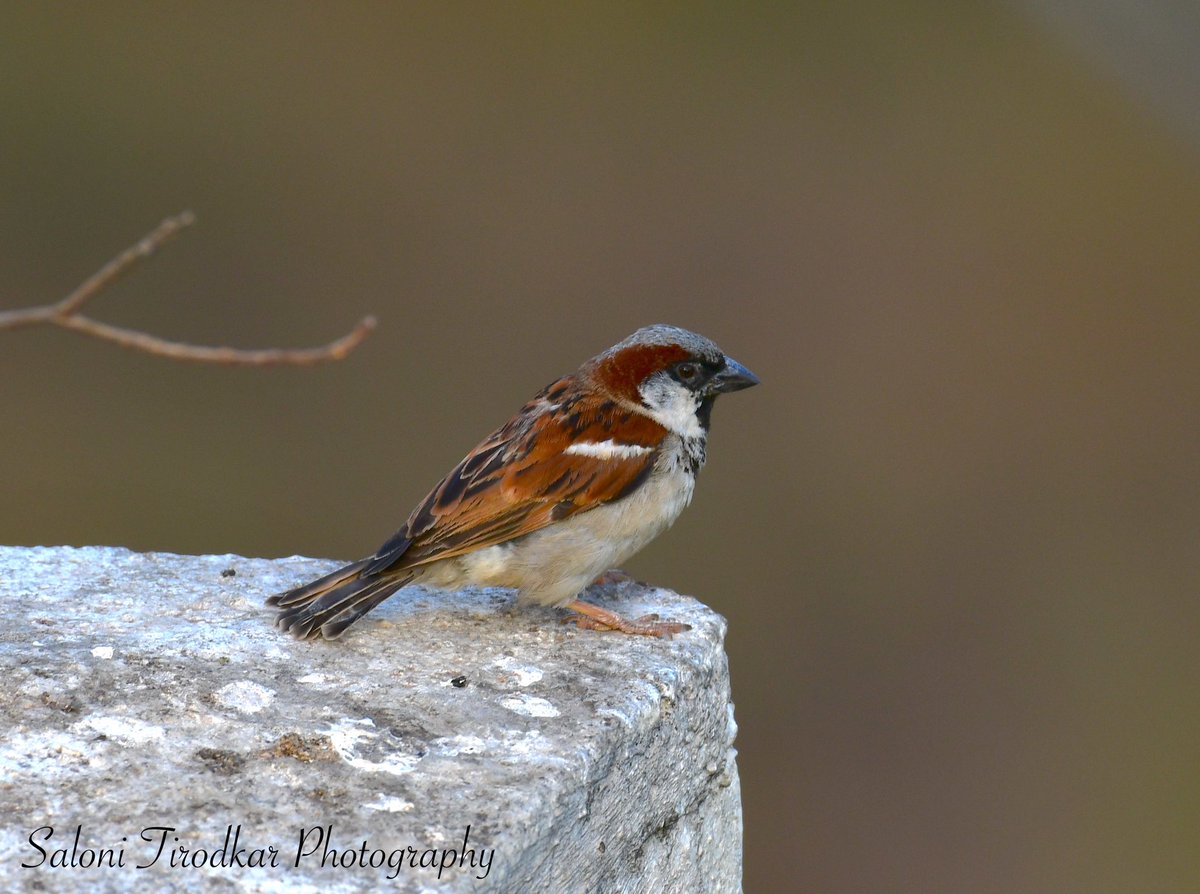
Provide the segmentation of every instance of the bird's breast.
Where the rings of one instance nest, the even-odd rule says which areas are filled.
[[[486,547],[432,566],[421,581],[434,586],[457,587],[472,585],[513,587],[520,590],[522,601],[556,605],[570,600],[605,571],[622,563],[670,526],[692,499],[695,481],[694,464],[684,451],[676,450],[662,456],[643,484],[622,499],[579,513],[507,543]]]

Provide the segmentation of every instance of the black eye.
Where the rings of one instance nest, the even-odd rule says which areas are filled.
[[[695,380],[699,373],[698,367],[694,364],[689,362],[679,364],[676,368],[676,373],[681,382],[687,383]]]

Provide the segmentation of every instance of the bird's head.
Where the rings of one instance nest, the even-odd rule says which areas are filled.
[[[707,338],[675,326],[658,324],[642,328],[585,364],[583,373],[603,391],[624,405],[637,409],[674,433],[684,437],[702,437],[709,427],[712,405],[719,394],[741,390],[760,383],[756,375],[725,353]]]

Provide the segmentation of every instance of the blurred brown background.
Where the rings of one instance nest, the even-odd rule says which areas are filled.
[[[707,334],[762,376],[764,386],[721,402],[696,505],[629,570],[703,599],[728,616],[746,812],[746,880],[749,891],[1189,892],[1200,889],[1200,710],[1197,706],[1200,254],[1200,133],[1152,41],[1134,80],[1056,4],[866,3],[821,5],[393,5],[201,4],[6,5],[0,37],[0,307],[54,300],[168,214],[191,207],[200,223],[89,309],[98,318],[200,343],[253,347],[318,345],[374,312],[381,328],[348,362],[307,370],[235,370],[174,364],[46,328],[0,334],[0,543],[112,544],[150,550],[354,558],[376,546],[451,463],[539,387],[642,324],[667,320]],[[1198,58],[1186,32],[1132,9]]]

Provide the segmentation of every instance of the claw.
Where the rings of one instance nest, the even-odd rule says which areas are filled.
[[[658,614],[648,614],[631,621],[624,618],[614,612],[589,603],[576,600],[565,607],[577,613],[578,617],[565,620],[574,620],[578,628],[602,631],[611,631],[634,635],[652,636],[669,639],[674,635],[691,629],[690,625],[668,620],[660,620]]]

